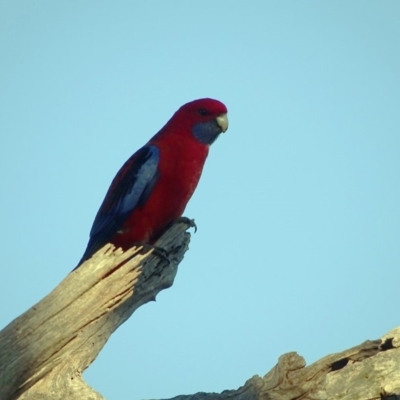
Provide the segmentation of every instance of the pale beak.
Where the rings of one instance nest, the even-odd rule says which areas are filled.
[[[226,131],[228,128],[229,122],[228,124],[228,119],[227,114],[222,114],[217,117],[216,118],[217,124],[221,127],[222,131],[222,132],[226,132]]]

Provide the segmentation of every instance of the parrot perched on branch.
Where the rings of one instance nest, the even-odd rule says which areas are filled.
[[[88,259],[105,244],[110,243],[125,250],[136,244],[153,244],[172,222],[181,216],[199,181],[205,161],[208,155],[210,145],[228,128],[227,108],[222,102],[212,99],[206,98],[190,102],[179,108],[163,128],[127,160],[113,180],[93,223],[88,244],[78,266]]]

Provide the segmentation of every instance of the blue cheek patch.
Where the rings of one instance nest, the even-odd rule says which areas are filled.
[[[221,127],[217,124],[216,120],[205,122],[201,122],[194,125],[192,132],[195,137],[199,142],[203,144],[210,145],[214,142],[222,131]]]

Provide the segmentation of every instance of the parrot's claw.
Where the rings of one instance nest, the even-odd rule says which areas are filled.
[[[154,254],[160,258],[162,260],[166,261],[168,266],[169,264],[170,266],[171,261],[168,256],[168,252],[165,250],[163,248],[154,246],[153,249],[153,254]]]
[[[197,226],[194,219],[192,219],[185,217],[181,217],[177,219],[176,222],[181,222],[186,224],[190,227],[188,228],[194,228],[194,233],[198,232],[197,231]]]
[[[141,251],[148,252],[152,250],[152,254],[156,255],[158,257],[162,260],[167,262],[167,264],[168,266],[171,262],[168,256],[168,252],[162,248],[157,246],[151,245],[147,243],[141,243],[143,250]]]

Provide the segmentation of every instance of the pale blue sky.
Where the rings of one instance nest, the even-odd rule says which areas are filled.
[[[155,133],[181,104],[200,97],[215,97],[229,107],[230,129],[213,146],[200,184],[184,215],[196,219],[198,228],[172,288],[161,293],[156,302],[143,306],[113,336],[84,377],[109,400],[171,397],[179,394],[237,388],[254,374],[264,375],[284,352],[296,350],[310,363],[325,355],[380,336],[400,323],[394,309],[398,299],[400,248],[399,176],[400,170],[400,4],[397,0],[375,1],[157,1],[20,1],[0,1],[0,152],[2,192],[0,210],[3,267],[0,282],[1,328],[52,290],[76,264],[84,251],[93,219],[113,176],[126,159]]]

